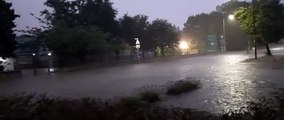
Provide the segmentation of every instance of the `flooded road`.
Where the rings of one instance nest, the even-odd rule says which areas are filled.
[[[43,74],[36,76],[34,76],[26,70],[22,78],[9,81],[0,81],[0,94],[12,94],[21,92],[42,94],[43,93],[52,96],[59,96],[75,98],[86,97],[112,98],[116,96],[126,96],[135,94],[139,88],[151,85],[163,85],[170,81],[174,81],[186,77],[193,77],[202,82],[202,88],[192,92],[183,94],[179,96],[171,97],[167,96],[161,101],[161,105],[180,107],[190,108],[198,110],[214,112],[219,112],[223,110],[238,108],[247,104],[246,102],[257,99],[263,96],[266,96],[276,88],[284,87],[283,77],[284,79],[284,69],[270,69],[257,67],[257,64],[241,62],[254,56],[251,54],[247,54],[244,52],[230,52],[230,53],[191,57],[165,61],[140,64],[133,64],[129,65],[95,69],[86,71],[51,74],[53,75]]]

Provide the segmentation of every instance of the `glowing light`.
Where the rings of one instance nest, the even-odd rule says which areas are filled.
[[[181,41],[179,45],[179,48],[185,50],[189,48],[189,46],[187,42],[185,41]]]
[[[1,57],[0,56],[0,61],[5,62],[6,60]]]
[[[135,48],[136,46],[136,49],[140,49],[141,45],[140,46],[140,42],[138,38],[135,38],[136,42],[135,46],[136,44]]]
[[[52,56],[52,53],[50,52],[49,51],[48,56]]]
[[[228,16],[229,20],[235,20],[235,16],[231,14],[231,15]]]
[[[55,72],[55,69],[54,68],[50,68],[50,72]]]
[[[280,50],[284,50],[284,47],[281,47],[277,48],[273,48],[270,50],[275,50],[276,51]]]

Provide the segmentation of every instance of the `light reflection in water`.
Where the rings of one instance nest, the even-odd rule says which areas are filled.
[[[225,63],[232,64],[230,65],[238,63],[242,61],[247,58],[247,56],[241,55],[227,55],[223,57],[223,62]]]
[[[239,55],[228,55],[223,57],[223,63],[227,63],[227,65],[223,65],[218,68],[214,73],[216,78],[215,79],[215,86],[221,87],[216,91],[215,91],[217,96],[213,102],[213,104],[215,104],[217,110],[221,110],[225,111],[232,110],[237,110],[244,106],[246,106],[247,102],[252,101],[253,101],[257,94],[255,90],[256,87],[254,76],[250,76],[252,75],[254,71],[250,69],[248,69],[249,66],[239,63],[245,59],[245,56]]]

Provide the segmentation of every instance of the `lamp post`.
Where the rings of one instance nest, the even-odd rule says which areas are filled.
[[[256,18],[255,13],[255,0],[252,0],[252,6],[253,12],[252,10],[253,18],[253,34],[256,34],[256,20],[255,16]],[[257,59],[257,47],[256,38],[254,38],[253,42],[254,40],[254,47],[255,59]]]
[[[35,76],[37,73],[35,61],[35,58],[37,54],[35,53],[32,54],[32,58],[33,72]]]
[[[136,44],[135,42],[135,47],[137,50],[137,57],[138,65],[140,62],[140,50],[139,52],[140,46],[141,48],[140,42],[138,38],[135,38]]]
[[[226,52],[226,19],[228,18],[223,18],[223,35],[219,36],[221,37],[221,46],[222,52]],[[235,16],[231,14],[228,16],[229,21],[230,19],[232,22],[235,18]]]
[[[48,55],[48,73],[54,72],[52,71],[51,70],[51,69],[53,65],[52,58],[52,53],[50,52],[46,55]]]

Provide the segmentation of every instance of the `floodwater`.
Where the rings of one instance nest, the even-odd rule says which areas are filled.
[[[252,54],[247,54],[244,52],[230,52],[230,53],[206,55],[207,56],[199,56],[156,62],[118,66],[73,72],[50,74],[40,74],[36,76],[32,75],[32,71],[23,71],[24,76],[18,79],[7,81],[0,81],[0,94],[4,95],[24,92],[41,94],[45,93],[50,96],[58,96],[74,98],[87,97],[92,97],[109,98],[133,95],[136,94],[138,89],[143,87],[152,85],[161,86],[165,84],[169,81],[174,81],[186,77],[192,77],[198,80],[202,83],[202,87],[195,91],[172,97],[168,96],[164,96],[161,105],[188,108],[204,111],[215,112],[231,109],[237,109],[246,105],[248,101],[252,101],[268,95],[277,88],[284,87],[284,83],[282,80],[284,77],[284,70],[280,69],[270,69],[259,67],[257,64],[242,62],[247,59],[253,57]]]

